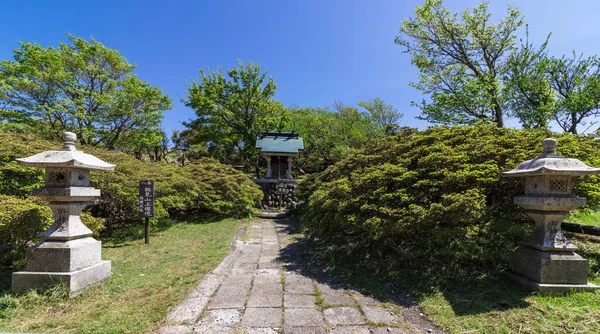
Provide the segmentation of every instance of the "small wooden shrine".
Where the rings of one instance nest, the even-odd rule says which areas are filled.
[[[293,176],[293,159],[297,157],[304,148],[303,139],[295,132],[270,132],[266,131],[257,137],[256,148],[260,149],[260,154],[266,161],[266,172],[264,178],[255,179],[255,182],[261,186],[265,195],[261,206],[265,209],[278,210],[295,208],[297,204],[297,200],[294,193],[296,182]]]

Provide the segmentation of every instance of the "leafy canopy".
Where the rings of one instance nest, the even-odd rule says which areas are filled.
[[[160,89],[141,80],[133,73],[136,66],[129,63],[118,51],[110,49],[94,39],[89,41],[69,34],[69,43],[61,43],[58,48],[49,47],[45,48],[36,43],[21,43],[20,49],[14,49],[14,61],[5,60],[0,62],[0,106],[4,108],[0,114],[6,128],[26,128],[32,131],[51,136],[66,130],[76,133],[80,142],[84,144],[111,148],[132,148],[156,145],[162,139],[159,133],[163,110],[171,109],[172,102]]]
[[[261,71],[260,65],[251,62],[243,64],[240,60],[238,66],[228,70],[226,76],[219,70],[212,72],[200,70],[201,81],[189,84],[187,98],[183,103],[195,111],[197,118],[185,124],[191,131],[187,134],[193,138],[190,142],[197,143],[206,143],[211,149],[212,155],[223,161],[237,156],[240,163],[247,167],[254,167],[258,174],[258,168],[257,161],[258,153],[254,146],[258,135],[265,130],[280,130],[289,119],[286,110],[281,103],[273,99],[277,86],[272,77],[267,78],[267,73]]]
[[[524,22],[519,10],[509,5],[506,17],[502,18],[498,24],[491,24],[488,10],[489,2],[485,1],[470,11],[468,9],[459,15],[444,7],[441,0],[426,0],[424,5],[415,7],[416,17],[404,20],[395,42],[405,48],[405,52],[412,56],[412,62],[419,70],[419,81],[410,84],[430,97],[430,101],[424,100],[420,103],[412,102],[422,110],[421,119],[440,124],[469,124],[477,122],[493,122],[501,128],[504,124],[506,102],[503,93],[502,79],[507,70],[507,57],[515,48],[515,32]]]

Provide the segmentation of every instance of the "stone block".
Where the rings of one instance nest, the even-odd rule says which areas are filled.
[[[280,308],[247,308],[242,320],[242,326],[247,327],[281,327],[282,309]]]
[[[309,308],[316,309],[317,307],[315,303],[315,296],[311,295],[302,295],[284,294],[284,306],[286,309],[291,308]]]
[[[351,299],[349,295],[344,293],[333,293],[329,292],[331,293],[323,293],[322,296],[324,300],[324,303],[331,306],[342,305],[349,306],[353,306],[355,303]]]
[[[319,327],[324,325],[323,314],[319,311],[315,309],[286,309],[284,315],[284,321],[285,327]]]
[[[31,271],[16,272],[12,274],[12,291],[17,293],[26,291],[30,289],[42,289],[57,283],[63,283],[71,293],[76,293],[93,284],[100,284],[110,278],[111,274],[111,261],[101,261],[95,265],[71,272],[29,272]]]
[[[322,327],[289,327],[285,326],[284,334],[325,334],[326,332],[324,328]]]
[[[28,250],[27,267],[27,271],[50,272],[70,272],[91,266],[97,264],[101,261],[101,242],[89,237],[86,238],[66,241],[46,241],[33,247]]]
[[[332,307],[334,308],[329,308],[324,311],[325,317],[328,324],[336,326],[339,325],[357,325],[366,324],[361,314],[357,308],[351,307]]]
[[[396,321],[396,317],[392,313],[386,309],[382,307],[376,306],[362,306],[362,309],[367,319],[372,322],[380,324],[387,324]]]
[[[331,329],[330,333],[333,334],[369,334],[371,333],[370,329],[366,326],[339,326],[341,327],[336,327]]]
[[[510,263],[511,270],[516,273],[526,277],[532,281],[544,284],[587,284],[588,274],[588,261],[579,255],[573,252],[552,252],[542,251],[527,247],[519,246],[511,256]]]

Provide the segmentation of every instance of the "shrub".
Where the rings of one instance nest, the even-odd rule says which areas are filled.
[[[3,249],[0,253],[2,257],[2,263],[6,265],[12,264],[14,260],[23,259],[27,249],[28,243],[39,240],[39,233],[48,227],[52,224],[52,212],[45,202],[35,197],[31,197],[23,199],[11,196],[0,195],[0,245]]]
[[[102,233],[106,235],[112,233],[115,229],[139,223],[138,212],[138,186],[140,180],[149,179],[155,180],[155,215],[153,222],[165,217],[186,215],[223,216],[247,216],[262,197],[262,191],[249,178],[242,173],[213,159],[203,159],[196,163],[181,167],[168,163],[144,162],[122,152],[110,151],[94,147],[77,147],[83,151],[96,156],[117,166],[113,172],[92,171],[92,186],[99,188],[102,193],[101,197],[92,203],[81,217],[84,223],[94,231],[95,235]],[[39,210],[50,210],[38,199],[28,198],[32,190],[43,185],[43,169],[24,167],[16,164],[15,158],[26,157],[47,150],[55,150],[61,148],[61,143],[41,140],[29,134],[14,134],[0,129],[0,194],[16,197],[3,197],[9,206],[10,201],[23,201],[24,209]],[[9,243],[18,253],[26,242],[33,239],[43,228],[47,222],[41,211],[37,220],[22,221],[23,216],[18,213],[5,213],[6,218],[0,223],[6,231],[10,231],[20,224],[27,226],[27,231],[14,238],[0,239],[0,244]]]
[[[489,126],[465,126],[461,127],[438,127],[420,131],[411,130],[371,143],[367,147],[323,172],[306,177],[300,182],[298,192],[304,203],[301,209],[304,214],[303,218],[313,235],[345,254],[362,259],[364,264],[379,269],[400,264],[405,267],[433,266],[437,268],[453,265],[499,268],[506,263],[506,257],[531,226],[523,222],[524,216],[519,208],[513,204],[513,198],[523,192],[522,180],[500,177],[501,172],[511,170],[525,160],[532,159],[541,153],[541,140],[552,135],[558,139],[558,152],[568,157],[577,158],[593,166],[600,166],[600,144],[590,136],[557,135],[541,130],[527,130],[501,129]],[[587,197],[589,206],[600,202],[600,188],[595,175],[576,179],[575,193]]]

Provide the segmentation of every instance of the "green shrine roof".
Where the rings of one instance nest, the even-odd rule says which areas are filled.
[[[260,149],[263,154],[269,153],[298,154],[300,150],[304,149],[303,139],[298,136],[298,133],[294,132],[264,132],[259,136],[257,137],[256,148]]]

